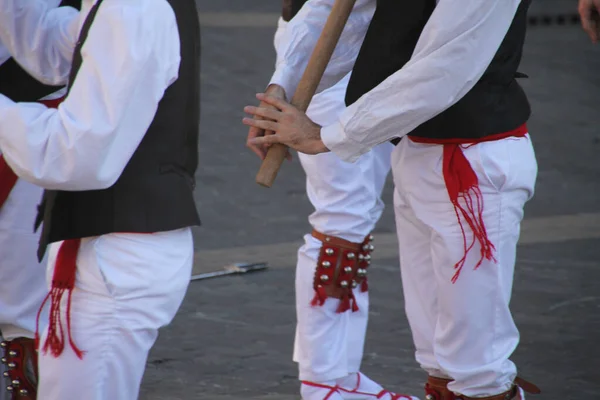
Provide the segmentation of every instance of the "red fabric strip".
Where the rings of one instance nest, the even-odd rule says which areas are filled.
[[[10,194],[18,179],[17,175],[13,171],[8,165],[6,161],[2,155],[0,155],[0,208],[4,204]]]
[[[478,243],[480,248],[480,257],[473,269],[477,269],[485,259],[496,262],[494,255],[495,247],[488,237],[486,228],[483,219],[483,196],[480,190],[477,176],[462,150],[464,145],[472,145],[483,142],[499,140],[511,137],[524,137],[528,132],[526,123],[514,130],[477,139],[434,139],[408,136],[411,140],[417,143],[438,144],[443,144],[443,175],[450,200],[454,207],[455,214],[463,236],[463,257],[454,265],[455,271],[452,282],[456,282],[465,263],[470,250]],[[468,244],[464,224],[465,222],[473,233],[473,240]]]

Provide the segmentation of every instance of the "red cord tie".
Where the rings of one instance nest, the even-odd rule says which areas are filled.
[[[339,393],[340,387],[336,385],[337,386],[331,386],[314,382],[306,381],[301,381],[301,383],[306,385],[308,386],[320,388],[325,389],[329,389],[329,391],[327,395],[323,398],[323,400],[327,400],[333,395],[336,393]]]

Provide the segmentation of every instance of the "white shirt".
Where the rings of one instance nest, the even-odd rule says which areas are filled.
[[[82,50],[83,62],[69,95],[56,111],[37,103],[15,103],[0,94],[0,148],[7,162],[20,177],[45,188],[70,191],[104,189],[111,186],[119,177],[144,136],[154,117],[158,104],[167,88],[177,79],[180,61],[179,35],[173,10],[165,0],[103,0]],[[0,40],[20,64],[39,80],[47,84],[62,85],[67,83],[74,47],[83,23],[95,0],[83,0],[81,13],[69,7],[50,8],[46,0],[0,0]]]
[[[345,110],[336,123],[322,128],[321,136],[325,145],[345,161],[353,161],[376,145],[396,137],[402,137],[456,103],[477,83],[491,62],[510,26],[521,0],[463,0],[459,2],[451,0],[437,0],[437,5],[422,33],[409,62]],[[291,99],[335,0],[309,0],[289,23],[281,40],[287,47],[280,50],[275,73],[270,81],[285,88],[287,97]],[[329,69],[335,68],[338,75],[343,76],[350,72],[356,58],[356,46],[362,42],[376,5],[376,0],[357,0],[339,44],[334,53]]]

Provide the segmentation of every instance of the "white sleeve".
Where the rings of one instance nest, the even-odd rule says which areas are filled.
[[[56,1],[42,0],[0,0],[0,41],[19,64],[33,76],[43,83],[50,85],[66,85],[71,65],[73,50],[78,37],[79,25],[79,12],[71,7],[56,7]]]
[[[501,44],[515,16],[521,0],[463,0],[459,8],[452,0],[439,0],[437,6],[423,30],[412,57],[408,63],[345,110],[335,124],[322,128],[321,135],[326,146],[344,160],[353,161],[376,145],[396,137],[402,137],[456,103],[477,83],[489,65]]]
[[[330,13],[335,0],[309,0],[292,19],[288,22],[284,32],[278,36],[276,69],[270,83],[280,85],[285,89],[287,98],[291,99],[306,67],[309,59]],[[327,75],[338,78],[332,78],[332,82],[336,82],[349,72],[353,66],[375,8],[375,0],[357,0],[333,55],[327,68]]]
[[[68,96],[56,111],[37,103],[15,103],[0,94],[0,148],[7,162],[18,175],[31,182],[48,189],[76,191],[108,188],[118,179],[141,141],[154,118],[159,103],[166,89],[177,79],[180,60],[180,42],[174,15],[166,3],[164,9],[156,10],[157,15],[151,15],[141,7],[118,1],[104,3],[100,8],[81,51],[83,62]]]

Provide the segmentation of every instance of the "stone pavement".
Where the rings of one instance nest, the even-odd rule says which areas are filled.
[[[185,302],[172,325],[164,329],[149,358],[140,398],[144,400],[240,400],[245,399],[280,400],[297,399],[297,369],[291,360],[295,316],[293,300],[294,254],[302,235],[309,229],[305,218],[312,209],[304,193],[304,176],[297,160],[285,164],[273,188],[267,190],[253,183],[260,162],[246,148],[242,106],[255,103],[253,95],[264,87],[272,71],[274,57],[272,38],[280,2],[276,0],[198,0],[203,23],[202,115],[197,197],[204,226],[195,230],[196,272],[211,271],[235,261],[269,261],[270,269],[250,275],[192,282]],[[520,250],[512,307],[523,339],[514,357],[523,375],[541,386],[545,393],[535,398],[553,400],[600,399],[600,351],[596,341],[600,336],[600,73],[600,47],[592,47],[577,25],[531,27],[521,68],[530,78],[522,82],[531,99],[534,114],[529,125],[535,145],[540,169],[536,197],[528,204]],[[377,228],[377,247],[371,281],[371,317],[363,371],[393,389],[420,393],[423,376],[413,358],[413,348],[404,312],[394,239],[393,210],[388,206]],[[531,15],[540,16],[574,12],[575,0],[548,0],[534,3]],[[391,186],[387,186],[383,198],[391,205]]]

